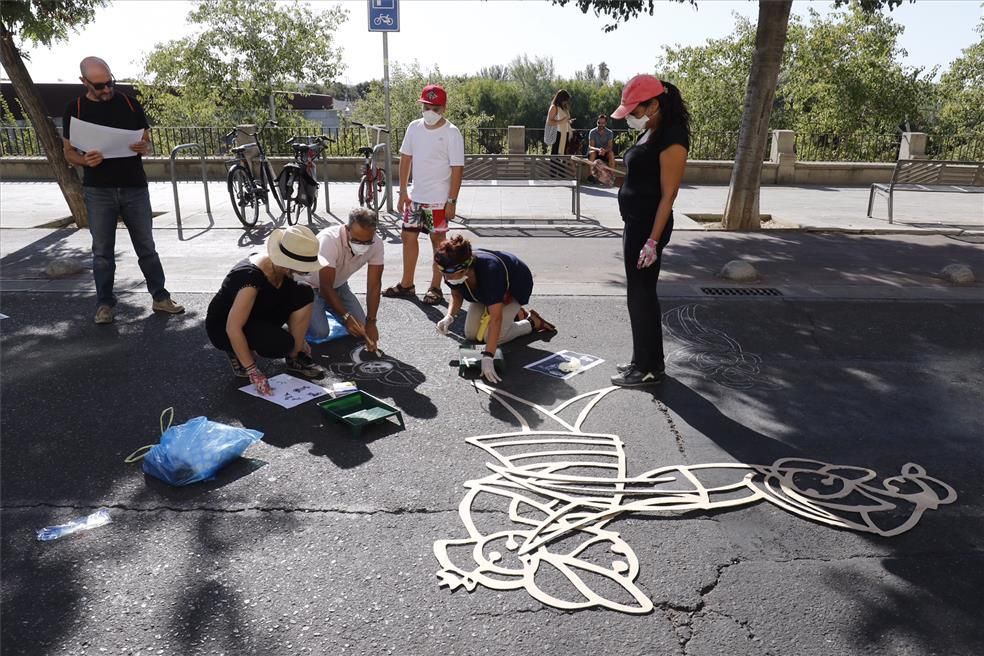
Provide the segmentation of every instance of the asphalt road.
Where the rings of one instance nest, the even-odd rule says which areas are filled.
[[[973,655],[984,653],[984,476],[984,305],[976,303],[858,302],[753,299],[666,303],[670,379],[656,392],[618,390],[604,396],[586,417],[582,430],[620,436],[630,476],[668,465],[739,462],[767,466],[784,457],[873,469],[879,482],[913,462],[957,491],[957,501],[926,512],[911,532],[884,538],[809,521],[766,502],[725,510],[624,516],[609,525],[639,557],[638,587],[655,606],[653,613],[635,615],[600,609],[565,612],[545,605],[523,590],[440,588],[434,542],[466,536],[459,512],[465,482],[488,475],[489,454],[465,442],[466,437],[518,431],[518,419],[450,367],[459,345],[433,331],[437,313],[407,301],[385,300],[380,314],[381,344],[395,373],[387,380],[359,380],[360,387],[402,407],[407,430],[376,426],[360,440],[322,418],[312,403],[287,411],[239,392],[222,355],[210,348],[202,326],[208,295],[182,293],[188,313],[177,318],[151,315],[146,294],[126,295],[114,326],[93,326],[91,296],[5,292],[0,303],[2,376],[2,654],[570,654]],[[628,327],[624,301],[616,297],[534,297],[533,306],[561,329],[552,340],[506,345],[507,391],[548,408],[581,394],[607,387],[614,363],[627,357]],[[264,431],[265,437],[214,481],[185,488],[169,488],[122,459],[137,447],[157,441],[160,410],[171,406],[179,423],[199,415]],[[599,356],[606,362],[564,381],[523,369],[523,365],[562,348]],[[51,543],[36,542],[33,531],[100,508],[110,507],[112,524]],[[338,375],[356,372],[351,341],[317,347]],[[564,599],[579,595],[566,580],[545,568],[538,586]],[[516,406],[533,430],[563,431],[553,418]],[[492,500],[476,508],[483,521],[509,523],[505,505]],[[912,508],[899,507],[878,515],[887,527],[903,522]],[[583,404],[561,414],[572,423]],[[595,581],[599,595],[620,593]]]

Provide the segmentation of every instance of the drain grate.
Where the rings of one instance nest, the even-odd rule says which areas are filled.
[[[727,287],[701,287],[701,292],[706,295],[713,296],[783,296],[782,292],[776,288],[749,288]]]

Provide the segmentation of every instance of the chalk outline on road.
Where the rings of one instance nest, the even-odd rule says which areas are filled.
[[[698,304],[687,304],[672,309],[663,314],[664,327],[668,336],[685,345],[669,354],[666,359],[667,368],[687,372],[695,372],[716,383],[735,390],[764,389],[777,389],[779,385],[767,379],[761,372],[762,356],[745,351],[739,342],[720,330],[703,326],[697,318],[697,310],[707,308]]]
[[[736,508],[765,500],[800,517],[840,528],[892,537],[914,528],[924,512],[955,501],[958,495],[951,486],[927,475],[924,468],[911,462],[902,466],[901,474],[878,481],[874,470],[797,458],[781,458],[771,465],[728,463],[664,466],[634,477],[627,477],[624,444],[618,435],[582,432],[581,427],[594,406],[616,387],[580,394],[551,410],[480,382],[475,384],[518,420],[521,431],[469,437],[466,442],[487,451],[499,464],[486,463],[492,474],[463,484],[468,491],[459,504],[459,515],[469,535],[465,538],[435,541],[432,551],[440,564],[439,585],[473,591],[479,586],[501,591],[522,589],[542,603],[565,610],[599,607],[631,614],[651,613],[654,604],[635,583],[640,568],[637,556],[619,534],[604,527],[626,513],[681,513]],[[476,526],[476,513],[489,515],[472,505],[483,492],[508,499],[508,517],[515,529],[484,533]],[[564,575],[583,599],[561,599],[537,585],[540,568]],[[510,400],[520,403],[558,423],[563,430],[534,432]],[[585,578],[601,577],[625,590],[631,602],[612,600],[594,591]],[[698,478],[704,471],[719,474],[730,470],[742,476],[737,482],[707,486]],[[558,413],[580,400],[588,401],[572,425]],[[470,548],[473,565],[455,565],[451,552]],[[613,477],[564,474],[567,469],[600,468]],[[904,521],[883,528],[874,517],[877,512],[894,521],[908,507],[910,514]],[[603,566],[586,558],[601,549],[610,564]],[[554,553],[550,547],[559,539],[579,543]],[[822,490],[802,487],[798,481],[807,478],[826,487]],[[558,461],[520,463],[556,456]],[[508,455],[507,449],[528,449]]]

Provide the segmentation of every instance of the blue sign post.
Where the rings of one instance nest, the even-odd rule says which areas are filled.
[[[399,0],[368,0],[369,11],[368,14],[368,28],[370,32],[399,32]]]

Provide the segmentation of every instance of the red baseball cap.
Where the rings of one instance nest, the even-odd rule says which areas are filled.
[[[615,119],[622,119],[632,111],[642,102],[652,99],[664,93],[665,88],[662,82],[652,75],[641,74],[630,79],[623,89],[621,97],[621,104],[610,116]]]
[[[447,92],[439,85],[431,84],[424,87],[418,102],[438,106],[446,106],[447,102]]]

